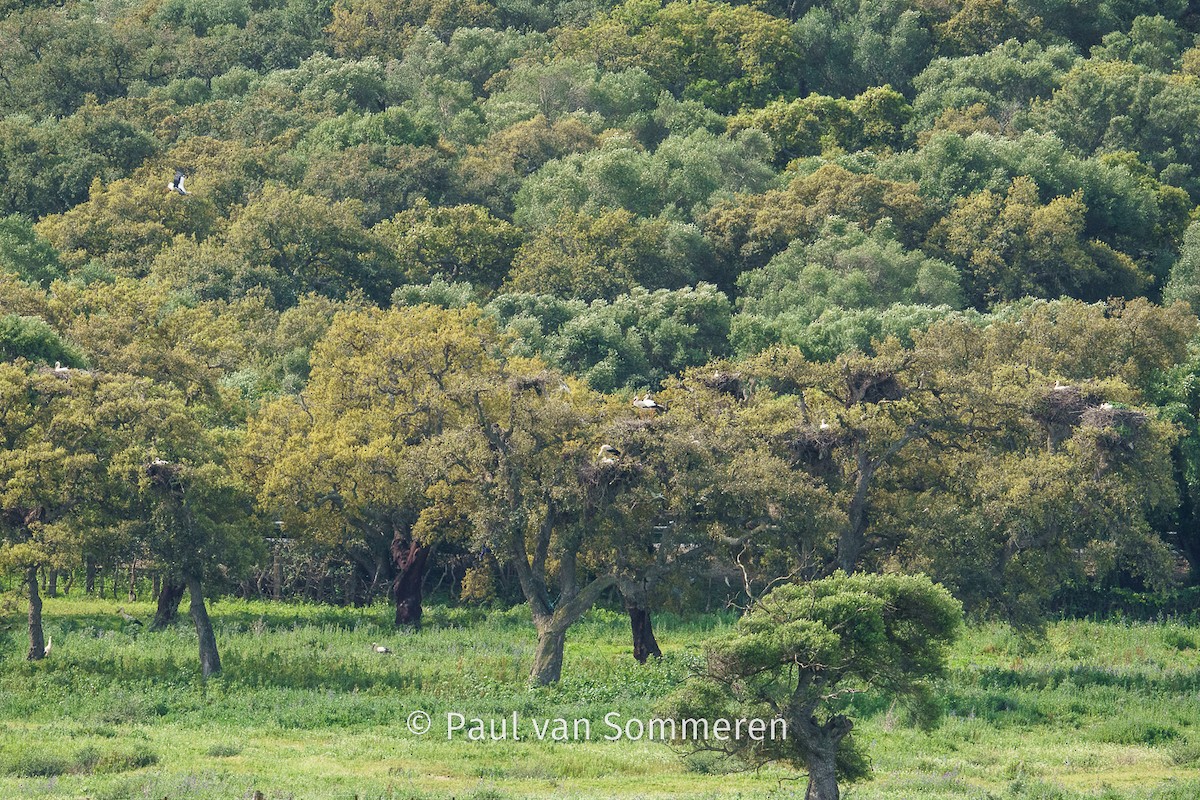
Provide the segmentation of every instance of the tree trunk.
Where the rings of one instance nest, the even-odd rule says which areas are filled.
[[[47,593],[49,597],[53,598],[58,596],[58,581],[59,573],[57,569],[50,569],[48,579],[48,588]]]
[[[42,621],[42,601],[39,593],[38,570],[36,566],[27,567],[26,577],[29,594],[28,624],[30,645],[27,655],[28,660],[42,660],[45,656],[45,642]]]
[[[157,604],[157,610],[153,621],[150,627],[152,631],[162,630],[174,623],[177,617],[178,611],[186,586],[183,580],[168,574],[162,578]]]
[[[545,686],[558,682],[561,677],[564,655],[566,626],[551,623],[538,623],[538,639],[531,674],[531,681],[537,686]]]
[[[89,557],[86,561],[85,574],[85,593],[89,595],[93,595],[95,591],[96,567],[94,560]]]
[[[840,793],[836,777],[836,751],[821,751],[810,751],[807,762],[809,772],[807,789],[804,800],[840,800]]]
[[[151,585],[152,599],[157,601],[160,595],[161,587],[161,576],[157,573],[153,573],[151,581]]]
[[[661,658],[662,654],[653,632],[651,615],[644,603],[640,603],[634,600],[626,599],[626,608],[631,624],[634,658],[640,663],[646,663],[649,657]]]
[[[866,531],[868,524],[868,492],[876,469],[865,449],[856,453],[856,466],[857,470],[855,491],[848,508],[847,521],[838,540],[837,557],[838,568],[849,574],[853,573],[859,565],[859,561],[866,542]]]
[[[794,729],[803,740],[809,777],[805,800],[840,800],[840,793],[837,782],[836,765],[836,755],[841,742],[853,729],[853,721],[842,715],[835,715],[823,724],[818,724],[816,718],[808,714],[810,709],[803,712]]]
[[[396,575],[393,585],[393,596],[396,608],[395,623],[396,627],[408,626],[419,630],[422,613],[422,590],[426,567],[431,551],[430,546],[422,546],[410,538],[397,533],[391,545],[391,553]]]
[[[207,678],[221,671],[220,659],[212,626],[205,604],[202,592],[200,579],[194,575],[188,575],[185,579],[190,598],[190,613],[196,628],[199,644],[199,654],[203,676]]]
[[[272,591],[272,599],[275,601],[280,601],[282,596],[283,576],[282,561],[279,550],[279,546],[277,544],[274,549],[271,577]]]

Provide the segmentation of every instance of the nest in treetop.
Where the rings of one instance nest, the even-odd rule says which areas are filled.
[[[182,491],[182,485],[179,479],[180,466],[160,459],[156,459],[146,466],[146,472],[156,486],[172,491],[178,492]]]
[[[830,457],[834,448],[843,442],[844,434],[834,429],[821,429],[817,426],[807,426],[795,432],[788,440],[786,444],[794,463],[804,464],[811,469],[822,472],[838,468]]]
[[[17,528],[27,527],[41,521],[45,510],[41,507],[36,507],[32,509],[18,507],[6,510],[3,514],[4,521],[10,526]]]
[[[1046,426],[1073,427],[1079,424],[1085,412],[1103,402],[1101,397],[1085,392],[1074,386],[1064,386],[1060,385],[1048,390],[1035,400],[1031,409],[1031,416],[1040,423]]]
[[[905,395],[906,390],[894,373],[889,370],[880,370],[861,369],[846,372],[846,384],[850,397],[850,405],[861,403],[875,404],[880,402],[901,400]]]
[[[548,390],[561,388],[565,390],[565,383],[558,377],[544,371],[530,375],[518,375],[509,379],[508,385],[511,390],[517,393],[532,390],[540,396],[546,395]]]
[[[1148,423],[1148,416],[1143,412],[1131,409],[1118,408],[1105,404],[1100,406],[1089,408],[1081,416],[1082,425],[1100,430],[1099,442],[1111,449],[1119,448],[1133,449],[1136,440]]]
[[[584,464],[579,470],[579,476],[583,486],[594,488],[614,486],[637,477],[642,472],[641,464],[627,459],[623,461],[618,457],[610,463],[601,462]]]
[[[746,380],[741,372],[730,372],[722,370],[718,370],[700,379],[703,384],[714,391],[732,396],[740,400],[747,400],[754,381]]]

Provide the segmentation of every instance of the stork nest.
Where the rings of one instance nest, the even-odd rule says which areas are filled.
[[[180,466],[174,463],[158,461],[145,465],[146,472],[155,486],[172,492],[181,493],[183,488],[180,478]]]
[[[1086,410],[1081,416],[1082,424],[1087,427],[1097,429],[1099,433],[1098,440],[1101,445],[1111,450],[1125,449],[1132,450],[1149,422],[1148,415],[1143,412],[1131,409],[1097,406]]]
[[[508,380],[508,387],[516,393],[532,390],[540,396],[545,396],[549,390],[559,388],[563,383],[562,379],[546,371],[543,371],[535,374],[514,376]]]
[[[902,399],[906,393],[906,389],[893,372],[886,370],[859,369],[847,372],[845,379],[851,405],[859,403],[874,404],[886,401],[894,401]]]
[[[584,464],[579,470],[580,481],[583,486],[592,489],[604,487],[613,487],[630,482],[639,476],[643,470],[641,464],[628,458],[616,457],[613,463],[592,463]]]
[[[844,441],[844,435],[836,430],[821,430],[813,425],[796,431],[786,442],[786,447],[794,464],[802,464],[812,471],[823,473],[838,469],[831,456],[833,449]]]
[[[18,528],[25,528],[43,520],[45,509],[41,507],[29,508],[18,507],[5,510],[2,515],[3,521],[11,527]]]
[[[718,370],[700,380],[703,384],[716,392],[728,395],[743,401],[747,400],[752,389],[754,379],[746,379],[742,372],[730,372],[722,370]]]
[[[1060,386],[1048,390],[1034,401],[1030,415],[1037,421],[1045,426],[1074,427],[1080,423],[1085,412],[1098,406],[1104,400],[1100,396],[1085,392],[1074,386]]]

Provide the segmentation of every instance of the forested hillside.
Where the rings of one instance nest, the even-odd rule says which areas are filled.
[[[29,658],[43,657],[39,596],[71,585],[133,593],[152,577],[165,625],[189,588],[205,675],[222,666],[202,597],[222,593],[360,604],[391,593],[398,625],[420,624],[423,588],[462,603],[529,603],[539,634],[534,680],[557,681],[567,629],[596,602],[628,610],[640,658],[656,652],[650,613],[719,607],[726,598],[756,596],[779,581],[848,571],[928,573],[977,615],[1037,628],[1051,611],[1102,611],[1118,600],[1151,610],[1186,608],[1200,572],[1200,356],[1194,347],[1200,298],[1200,7],[1182,0],[916,0],[728,3],[711,0],[335,0],[0,0],[0,566],[30,602]]]

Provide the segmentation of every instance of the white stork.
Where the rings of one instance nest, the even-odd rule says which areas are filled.
[[[635,397],[631,404],[640,411],[647,411],[653,413],[659,411],[666,411],[666,407],[660,405],[653,399],[650,393],[646,393],[644,397],[640,398]]]
[[[181,195],[185,195],[189,194],[184,187],[184,183],[186,176],[182,170],[177,169],[173,180],[168,184],[168,190],[176,192]]]

